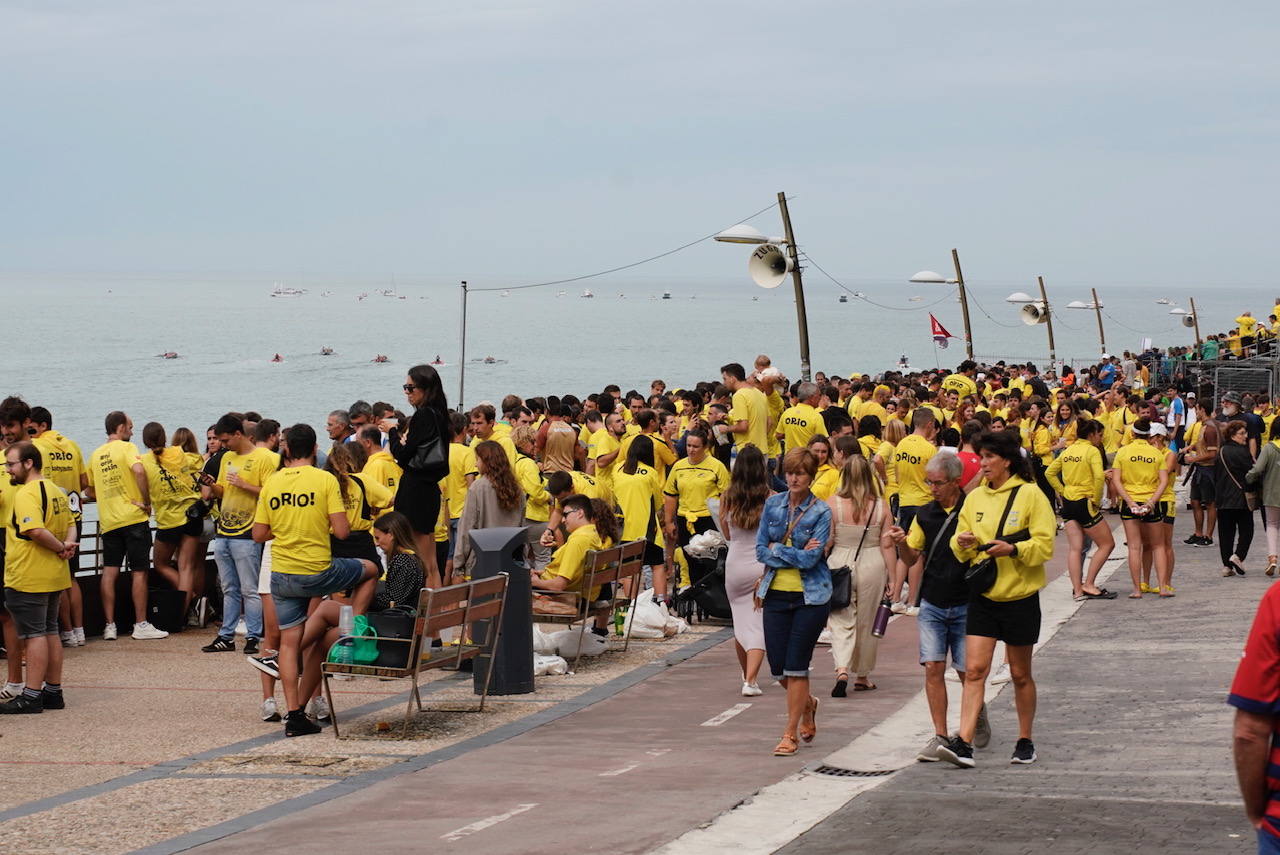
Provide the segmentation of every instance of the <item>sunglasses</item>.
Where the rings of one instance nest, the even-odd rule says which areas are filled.
[[[411,392],[419,388],[415,385],[411,384],[405,384],[402,388],[406,393]]]

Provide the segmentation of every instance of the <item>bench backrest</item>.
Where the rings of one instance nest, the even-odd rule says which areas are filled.
[[[588,592],[603,584],[614,583],[640,575],[642,569],[645,540],[636,540],[613,547],[588,553],[584,575],[584,592]]]
[[[503,607],[508,578],[508,574],[504,572],[492,577],[474,580],[436,589],[424,588],[420,595],[415,632],[416,637],[436,636],[441,630],[500,616]]]

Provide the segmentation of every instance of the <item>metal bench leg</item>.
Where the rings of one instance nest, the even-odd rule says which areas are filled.
[[[333,699],[329,676],[327,673],[322,672],[322,679],[323,689],[330,711],[330,717],[334,732],[335,739],[340,739],[338,716]]]

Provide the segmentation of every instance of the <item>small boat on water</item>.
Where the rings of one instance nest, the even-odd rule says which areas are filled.
[[[305,289],[301,289],[283,286],[279,283],[276,283],[270,295],[272,298],[293,297],[298,297],[307,293]]]
[[[753,296],[752,299],[753,302],[757,302],[759,301],[759,297],[757,296]]]
[[[429,363],[430,365],[435,366],[442,367],[446,365],[446,364],[442,359],[440,355],[437,355],[434,360]]]
[[[1155,303],[1158,305],[1171,305],[1171,301],[1167,298],[1161,298],[1156,300]]]
[[[284,361],[283,355],[276,353],[270,361],[273,363],[280,363]]]
[[[848,303],[848,296],[844,294],[841,294],[838,299],[838,303]]]
[[[372,360],[373,363],[386,363],[390,361],[388,355],[378,354]]]
[[[320,351],[320,356],[330,356],[335,355],[334,350],[330,347],[322,347]]]
[[[663,300],[668,300],[672,299],[672,293],[668,290],[664,290],[662,297]]]
[[[898,370],[905,373],[909,373],[911,369],[907,355],[903,354],[898,361],[897,366]]]
[[[581,295],[582,298],[593,298],[594,296],[590,289],[585,289]]]
[[[567,295],[567,291],[563,290],[559,290],[557,294],[557,298],[563,297]]]
[[[500,295],[502,297],[509,297],[511,294],[510,290],[503,290]]]
[[[495,357],[491,356],[486,356],[483,360],[484,364],[495,364],[499,361]]]
[[[909,302],[918,302],[922,301],[923,297],[918,295],[907,298]]]
[[[168,359],[175,359],[180,358],[178,353],[173,351],[168,351],[158,355],[159,358]]]

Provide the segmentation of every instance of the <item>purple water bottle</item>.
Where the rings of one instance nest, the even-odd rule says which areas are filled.
[[[872,635],[877,638],[883,638],[885,634],[889,620],[892,615],[891,602],[890,598],[886,596],[882,600],[875,614],[871,631]]]

